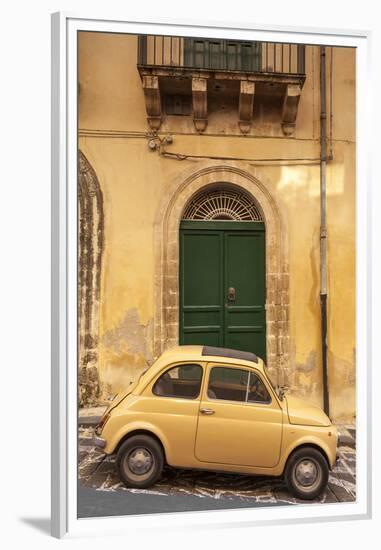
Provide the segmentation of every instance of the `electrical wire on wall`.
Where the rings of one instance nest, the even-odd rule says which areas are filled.
[[[190,160],[207,160],[230,161],[239,161],[246,162],[253,165],[315,165],[320,164],[320,157],[290,157],[268,158],[245,157],[216,155],[204,155],[169,151],[165,148],[173,143],[173,135],[169,134],[162,136],[150,132],[128,131],[108,130],[80,129],[78,134],[82,137],[126,139],[130,139],[141,138],[147,140],[148,148],[152,151],[157,151],[160,157],[179,161]],[[227,136],[217,136],[221,138]]]
[[[172,152],[169,152],[165,150],[160,150],[160,156],[180,161],[193,159],[198,160],[203,160],[205,159],[210,160],[233,161],[240,161],[247,162],[251,164],[258,163],[283,164],[287,163],[288,164],[292,163],[299,164],[303,163],[308,164],[319,164],[321,159],[312,157],[310,158],[253,158],[229,156],[196,155]]]

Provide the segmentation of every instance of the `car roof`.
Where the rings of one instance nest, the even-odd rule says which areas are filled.
[[[223,357],[227,358],[240,359],[253,362],[258,363],[258,358],[254,353],[238,350],[228,348],[224,348],[208,346],[203,346],[202,351],[202,355],[205,356]]]
[[[158,361],[165,360],[166,362],[175,361],[187,360],[210,361],[214,360],[221,361],[221,359],[234,359],[238,362],[259,362],[258,357],[253,353],[232,349],[219,347],[195,345],[182,345],[170,348],[163,352]]]

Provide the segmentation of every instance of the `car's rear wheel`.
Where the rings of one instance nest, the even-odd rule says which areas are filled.
[[[116,461],[116,466],[120,476],[127,487],[144,488],[151,486],[160,478],[164,463],[164,458],[162,449],[159,443],[152,437],[144,435],[136,435],[129,438],[122,444],[117,454]]]
[[[328,482],[329,472],[327,461],[321,452],[315,448],[311,447],[303,447],[295,451],[290,457],[287,463],[284,476],[289,490],[296,497],[302,499],[311,500],[318,497],[322,493],[326,487]]]

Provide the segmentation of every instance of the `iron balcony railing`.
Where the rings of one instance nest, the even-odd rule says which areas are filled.
[[[259,42],[173,37],[169,36],[139,35],[138,40],[138,65],[142,67],[147,66],[151,67],[197,69],[262,73],[301,75],[305,75],[305,46],[298,44]]]

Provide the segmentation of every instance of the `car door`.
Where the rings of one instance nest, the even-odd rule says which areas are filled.
[[[200,462],[260,467],[273,467],[278,463],[280,454],[282,431],[282,411],[270,388],[259,371],[241,366],[214,364],[208,364],[205,382],[200,403],[195,452],[196,457]]]

